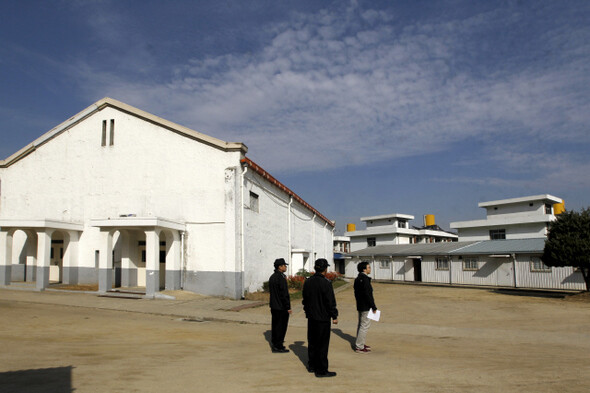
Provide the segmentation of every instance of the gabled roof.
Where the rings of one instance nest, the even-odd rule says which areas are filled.
[[[23,158],[34,151],[39,147],[94,114],[106,108],[111,107],[141,119],[157,125],[184,136],[224,151],[241,151],[244,155],[248,149],[243,143],[235,142],[226,142],[221,140],[198,132],[154,115],[111,98],[106,97],[98,101],[69,119],[60,124],[41,136],[31,143],[4,160],[0,160],[0,168],[9,166]]]
[[[327,223],[332,227],[334,227],[335,223],[327,218],[300,197],[294,192],[287,187],[282,183],[276,179],[261,167],[248,158],[246,157],[241,160],[242,165],[247,166],[259,175],[281,190],[286,193],[294,199],[299,203],[311,211]]]

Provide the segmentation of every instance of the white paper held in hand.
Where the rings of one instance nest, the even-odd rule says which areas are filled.
[[[380,310],[375,310],[375,312],[374,313],[372,309],[368,312],[368,318],[375,321],[379,321],[381,312]]]

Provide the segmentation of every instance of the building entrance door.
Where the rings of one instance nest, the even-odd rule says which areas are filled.
[[[414,281],[419,282],[423,281],[422,280],[421,267],[421,259],[413,259],[414,280]]]
[[[498,283],[497,281],[498,286],[514,286],[513,271],[511,262],[500,262],[497,272],[497,277]]]

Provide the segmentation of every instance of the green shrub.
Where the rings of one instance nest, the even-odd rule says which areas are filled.
[[[301,276],[305,278],[308,278],[314,274],[310,272],[309,272],[304,269],[300,269],[296,274],[296,276]]]

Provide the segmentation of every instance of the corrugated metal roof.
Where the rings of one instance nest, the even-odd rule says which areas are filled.
[[[476,242],[441,242],[437,243],[388,245],[383,245],[365,248],[366,249],[355,251],[350,253],[351,256],[411,256],[434,255],[445,255],[451,253],[451,251],[458,250],[475,243]]]
[[[351,256],[405,256],[442,255],[462,255],[485,254],[489,255],[500,254],[523,253],[539,253],[543,251],[545,243],[545,238],[533,238],[528,239],[491,240],[483,241],[453,242],[430,243],[424,244],[381,245],[356,251],[350,253]]]
[[[532,238],[528,239],[520,239],[494,240],[482,241],[468,246],[462,249],[451,252],[451,254],[495,254],[518,253],[527,253],[531,252],[538,253],[543,251],[545,244],[545,238]]]

